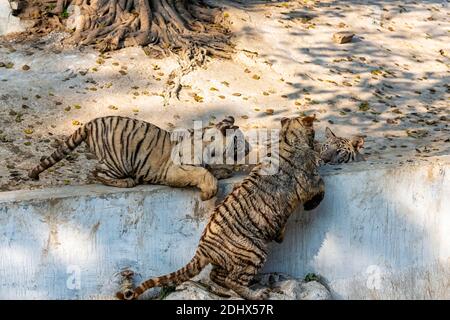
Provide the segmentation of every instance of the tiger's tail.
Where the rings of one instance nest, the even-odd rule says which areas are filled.
[[[86,124],[78,129],[54,152],[48,157],[46,157],[41,160],[39,165],[29,171],[28,176],[32,179],[38,180],[40,173],[51,167],[66,157],[70,153],[87,138],[87,133]]]
[[[197,252],[190,262],[179,270],[169,274],[162,276],[146,280],[133,290],[127,290],[123,293],[121,292],[117,293],[117,297],[122,298],[120,299],[130,300],[138,298],[139,296],[149,289],[154,287],[175,286],[190,279],[195,276],[199,274],[202,270],[209,262],[204,258]]]

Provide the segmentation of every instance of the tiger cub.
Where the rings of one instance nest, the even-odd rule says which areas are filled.
[[[232,290],[245,299],[263,299],[267,297],[267,290],[256,291],[249,288],[249,283],[266,261],[269,243],[279,238],[290,215],[300,203],[307,211],[316,207],[324,197],[324,183],[318,172],[318,155],[313,149],[314,138],[313,117],[282,119],[282,128],[280,134],[278,173],[271,175],[263,175],[266,165],[264,161],[252,169],[250,173],[214,210],[202,235],[194,257],[186,266],[175,272],[145,281],[137,288],[116,294],[120,298],[129,300],[138,298],[143,292],[153,287],[172,286],[177,285],[199,274],[202,269],[209,264],[213,266],[210,276],[211,280],[221,286]]]
[[[322,143],[320,142],[316,142],[314,147],[317,152],[319,152],[322,163],[337,164],[346,163],[354,161],[364,161],[365,159],[363,155],[360,152],[364,145],[364,137],[360,136],[354,136],[353,138],[349,139],[337,136],[333,133],[331,129],[327,127],[325,132],[326,136],[326,140]]]
[[[171,133],[147,122],[119,116],[110,116],[93,119],[74,132],[57,150],[48,157],[43,158],[38,166],[29,171],[29,177],[33,179],[39,179],[39,174],[59,162],[84,141],[100,162],[100,166],[92,173],[96,180],[108,186],[128,188],[144,183],[168,185],[174,187],[194,186],[201,190],[201,199],[206,200],[215,196],[217,192],[217,180],[211,172],[204,168],[205,164],[197,165],[173,163],[172,151],[176,146],[186,141],[172,141]],[[214,126],[202,128],[201,140],[206,133],[209,137],[216,133],[224,135],[229,130],[236,132],[239,128],[234,125],[234,118],[229,116]],[[232,141],[232,145],[226,146],[222,149],[225,154],[231,148],[235,158],[248,153],[248,145],[244,145],[245,151],[237,150],[237,144]],[[195,134],[190,130],[191,137]]]

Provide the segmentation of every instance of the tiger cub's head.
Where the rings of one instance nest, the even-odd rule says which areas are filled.
[[[334,134],[331,129],[327,127],[326,130],[326,138],[325,142],[321,144],[319,150],[321,159],[324,163],[335,164],[346,163],[354,161],[364,161],[365,159],[363,155],[360,152],[364,145],[364,137],[360,136],[355,136],[350,139],[340,137]]]
[[[208,165],[233,165],[244,158],[250,151],[250,146],[243,133],[237,125],[235,125],[235,121],[232,116],[228,116],[216,124],[211,124],[198,130],[193,129],[177,131],[173,132],[173,141],[177,141],[176,146],[172,151],[173,160],[177,163],[181,164]]]
[[[290,145],[295,145],[304,141],[313,149],[314,144],[314,140],[315,132],[313,127],[313,123],[316,119],[315,115],[312,116],[301,117],[287,118],[282,118],[281,123],[282,128],[280,134],[281,139],[286,143]]]
[[[203,142],[205,150],[205,154],[211,158],[215,157],[220,161],[221,158],[223,162],[218,164],[235,164],[247,156],[251,149],[248,141],[245,137],[243,132],[240,130],[239,126],[235,125],[235,120],[233,116],[228,116],[216,124],[204,128],[203,137]]]

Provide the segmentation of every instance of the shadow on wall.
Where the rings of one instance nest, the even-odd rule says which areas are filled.
[[[445,241],[446,228],[450,226],[448,219],[450,212],[445,202],[450,196],[446,188],[445,169],[438,166],[431,169],[408,167],[383,171],[362,171],[357,173],[326,176],[326,197],[315,211],[297,213],[292,216],[287,229],[285,242],[281,245],[274,244],[265,270],[272,272],[283,272],[301,277],[311,272],[318,274],[331,289],[336,299],[419,299],[448,298],[450,283],[448,276],[450,272],[449,251],[441,247],[447,245]]]

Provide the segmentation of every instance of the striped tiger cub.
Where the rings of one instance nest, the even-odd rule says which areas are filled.
[[[346,163],[354,161],[364,161],[365,159],[363,155],[360,152],[364,145],[364,137],[360,136],[355,136],[350,139],[345,138],[335,135],[329,127],[327,127],[325,132],[326,136],[326,139],[323,143],[319,142],[315,142],[315,148],[317,152],[319,152],[322,163],[337,164]]]
[[[204,168],[205,164],[196,165],[174,163],[171,156],[173,147],[184,141],[172,141],[170,132],[164,130],[150,123],[134,119],[117,116],[109,116],[94,119],[79,128],[53,153],[48,157],[43,158],[38,166],[29,171],[29,177],[33,179],[39,179],[39,174],[59,162],[84,141],[90,150],[99,159],[100,165],[92,174],[99,182],[109,186],[128,188],[144,183],[168,185],[174,187],[181,187],[194,186],[201,190],[201,199],[206,200],[215,196],[217,192],[217,180],[211,172]],[[202,129],[201,140],[205,135],[212,136],[217,133],[224,135],[230,130],[234,132],[239,131],[238,127],[234,125],[234,118],[230,116],[213,126],[209,126]],[[228,154],[230,147],[236,159],[240,155],[246,155],[249,150],[247,144],[244,151],[237,150],[237,145],[233,139],[232,144],[224,147],[223,152]],[[189,130],[191,139],[194,132]]]
[[[301,204],[307,211],[315,208],[324,197],[324,183],[318,172],[318,154],[313,150],[314,136],[313,123],[314,117],[297,118],[284,118],[281,122],[282,128],[280,133],[278,173],[271,175],[262,174],[265,165],[264,161],[252,169],[250,173],[214,210],[202,235],[194,257],[187,265],[174,273],[147,280],[133,290],[131,289],[118,293],[116,297],[129,300],[138,298],[143,292],[153,287],[175,286],[199,274],[202,269],[209,264],[213,266],[210,276],[211,280],[221,286],[232,290],[245,299],[267,299],[268,290],[253,290],[248,287],[249,283],[266,261],[269,242],[276,240],[281,241],[284,228],[291,213]]]

